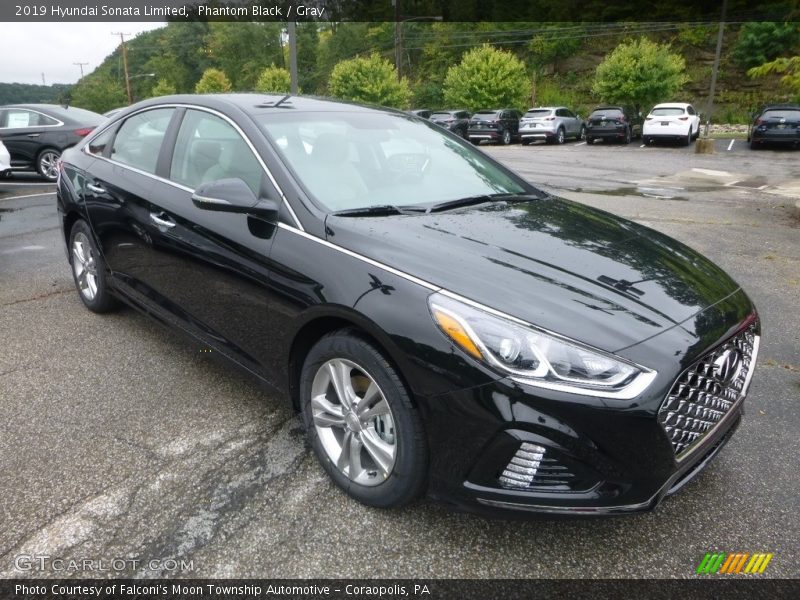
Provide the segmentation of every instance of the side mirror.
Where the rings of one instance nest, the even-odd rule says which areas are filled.
[[[195,206],[203,210],[252,215],[273,222],[277,222],[279,209],[275,201],[268,199],[258,199],[245,182],[237,178],[228,178],[206,183],[197,188],[192,196],[192,201]]]

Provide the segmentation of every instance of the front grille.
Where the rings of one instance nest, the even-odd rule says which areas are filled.
[[[708,353],[681,374],[674,384],[659,411],[658,419],[670,439],[677,459],[683,458],[718,424],[742,397],[754,365],[758,341],[755,323],[751,325],[714,350]]]

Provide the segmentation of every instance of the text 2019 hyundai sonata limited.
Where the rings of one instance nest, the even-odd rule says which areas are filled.
[[[642,226],[542,192],[456,136],[431,123],[403,113],[303,97],[215,95],[162,97],[134,105],[63,156],[57,202],[79,298],[93,311],[104,312],[123,301],[184,332],[287,396],[302,414],[315,453],[334,482],[359,501],[382,508],[401,505],[424,493],[466,510],[511,514],[515,511],[579,514],[608,514],[650,509],[686,482],[715,455],[739,423],[758,348],[760,323],[751,300],[720,268],[682,244]]]

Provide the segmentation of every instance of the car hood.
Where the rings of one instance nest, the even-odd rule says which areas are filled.
[[[685,320],[736,291],[739,286],[717,266],[690,248],[660,233],[602,211],[563,199],[552,198],[511,204],[505,202],[431,214],[378,217],[327,217],[327,231],[331,242],[480,303],[539,326],[608,351],[616,351],[653,336]]]

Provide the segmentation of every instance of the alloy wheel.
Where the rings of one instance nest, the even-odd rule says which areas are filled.
[[[52,150],[45,150],[39,157],[38,165],[40,174],[44,177],[50,180],[54,180],[57,179],[58,171],[58,161],[61,155],[57,152]]]
[[[89,301],[94,300],[98,290],[98,281],[95,257],[89,240],[84,233],[78,232],[74,237],[72,245],[73,269],[78,287],[81,294]]]
[[[334,358],[322,364],[314,376],[311,392],[311,404],[313,424],[323,449],[334,465],[351,481],[366,486],[379,485],[388,479],[393,470],[398,450],[394,416],[385,395],[373,378],[360,366],[349,360]]]

